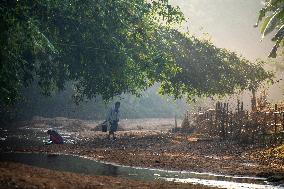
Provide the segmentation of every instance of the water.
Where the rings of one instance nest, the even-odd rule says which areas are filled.
[[[264,188],[279,189],[284,189],[284,186],[274,186],[266,182],[264,178],[248,177],[238,177],[222,175],[218,175],[207,173],[202,173],[181,171],[169,171],[157,169],[140,168],[136,167],[123,166],[100,162],[87,159],[82,157],[67,155],[46,154],[38,153],[2,153],[0,157],[0,161],[12,161],[19,162],[30,165],[54,170],[88,174],[91,175],[100,175],[120,177],[125,178],[131,179],[148,180],[146,181],[155,180],[160,180],[180,182],[190,183],[197,184],[201,184],[209,186],[213,186],[223,188],[235,189],[240,188],[254,188],[260,189]]]

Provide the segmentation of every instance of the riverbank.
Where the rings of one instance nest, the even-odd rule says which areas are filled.
[[[284,178],[284,144],[266,146],[259,144],[252,145],[246,144],[241,144],[231,141],[220,141],[217,139],[209,139],[199,135],[185,135],[178,133],[171,133],[167,131],[155,130],[126,130],[117,132],[117,140],[110,140],[106,138],[106,133],[99,132],[95,127],[87,126],[83,127],[77,126],[68,131],[69,126],[64,127],[64,129],[57,128],[65,139],[66,143],[62,145],[44,145],[42,140],[47,138],[45,131],[49,126],[40,122],[40,126],[29,125],[9,131],[3,131],[2,133],[6,138],[0,141],[0,152],[32,152],[53,153],[70,154],[83,156],[92,159],[131,166],[144,167],[159,168],[171,170],[179,170],[202,172],[209,172],[218,174],[248,176],[269,177],[274,176]]]
[[[254,145],[241,145],[237,143],[229,141],[207,140],[202,140],[192,136],[188,136],[179,134],[163,133],[152,131],[119,131],[116,140],[107,140],[105,133],[88,131],[78,134],[70,135],[69,139],[74,143],[67,143],[63,145],[52,145],[34,144],[30,141],[26,141],[26,145],[13,141],[2,142],[1,151],[36,152],[71,154],[85,156],[89,158],[104,161],[125,165],[134,166],[160,168],[174,170],[183,170],[201,172],[209,172],[221,174],[252,176],[284,175],[284,145],[266,147]]]
[[[169,182],[150,182],[135,180],[125,179],[117,177],[101,176],[95,176],[58,171],[54,171],[47,169],[34,167],[17,163],[7,162],[0,162],[0,189],[17,189],[21,188],[26,189],[34,188],[41,189],[52,189],[56,188],[65,189],[76,189],[95,188],[104,189],[115,188],[122,188],[157,189],[162,188],[169,189],[173,188],[190,189],[211,189],[214,187],[209,187],[198,185],[188,184]]]

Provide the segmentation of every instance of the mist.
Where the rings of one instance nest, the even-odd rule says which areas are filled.
[[[278,0],[95,0],[81,1],[67,0],[37,1],[1,0],[0,7],[0,158],[0,188],[36,188],[40,189],[53,188],[71,189],[102,188],[187,188],[191,189],[242,188],[265,188],[278,189],[284,187],[284,67],[283,63],[284,29],[284,0]]]
[[[265,89],[267,93],[269,102],[274,103],[281,101],[284,97],[284,70],[282,65],[283,61],[283,56],[276,59],[269,59],[268,57],[269,53],[273,46],[271,39],[273,33],[262,39],[258,28],[253,27],[258,20],[258,13],[264,4],[262,0],[241,0],[237,1],[233,0],[216,0],[212,1],[204,0],[172,0],[169,2],[173,5],[179,6],[183,12],[187,20],[180,29],[188,32],[192,35],[209,40],[218,47],[225,48],[237,53],[253,62],[258,59],[264,60],[268,63],[265,66],[266,70],[274,72],[275,76],[273,85],[264,85],[259,92],[258,95]],[[238,98],[245,103],[245,107],[249,110],[250,104],[251,93],[247,91],[227,98],[223,99],[225,101],[229,99],[236,99]]]

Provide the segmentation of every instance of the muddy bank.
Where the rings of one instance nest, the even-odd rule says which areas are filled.
[[[0,131],[1,137],[5,136],[4,140],[0,140],[0,152],[8,152],[12,151],[27,152],[34,152],[57,153],[81,155],[93,159],[116,163],[124,165],[146,167],[160,168],[174,170],[183,170],[201,172],[209,172],[221,174],[251,176],[262,176],[264,177],[284,175],[284,145],[279,144],[274,146],[265,146],[261,144],[253,145],[245,145],[230,141],[220,141],[217,139],[211,139],[205,138],[199,135],[192,135],[174,134],[165,129],[161,132],[161,130],[147,130],[143,129],[137,130],[129,130],[117,132],[117,140],[106,140],[106,133],[94,130],[96,125],[91,123],[80,128],[82,122],[76,121],[77,125],[76,129],[67,127],[73,122],[64,120],[64,124],[57,120],[55,121],[45,120],[45,122],[38,121],[32,124],[27,122],[24,127],[20,127],[12,131]],[[52,122],[54,127],[65,137],[66,144],[62,145],[43,145],[42,140],[48,138],[44,132],[50,127],[49,122]],[[144,128],[149,128],[145,125]]]
[[[261,176],[268,176],[276,174],[284,174],[284,158],[278,155],[284,152],[284,147],[280,149],[277,153],[274,153],[276,147],[247,146],[242,146],[236,143],[227,141],[218,141],[198,140],[192,136],[187,136],[176,134],[162,133],[151,131],[128,132],[124,131],[118,132],[117,140],[108,140],[104,133],[90,131],[85,133],[81,133],[77,135],[71,136],[73,143],[67,143],[63,145],[51,145],[47,146],[27,140],[25,144],[7,140],[1,142],[1,151],[39,152],[71,154],[86,156],[90,158],[126,165],[133,166],[150,167],[177,170],[185,170],[201,172],[209,172],[234,175]]]
[[[76,189],[83,188],[99,188],[103,189],[116,188],[154,188],[152,189],[161,188],[175,188],[208,189],[213,187],[209,187],[198,185],[186,184],[170,182],[149,182],[134,180],[124,179],[116,177],[100,176],[93,176],[66,172],[56,171],[52,171],[47,169],[34,167],[17,163],[7,162],[0,162],[0,189],[28,188],[49,189],[57,188],[68,189],[72,188]]]

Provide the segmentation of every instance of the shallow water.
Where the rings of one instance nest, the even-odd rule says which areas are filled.
[[[12,161],[19,162],[30,165],[54,170],[88,174],[93,175],[100,175],[120,177],[131,179],[148,180],[157,180],[157,179],[169,181],[181,182],[197,184],[197,183],[209,186],[213,186],[223,188],[237,189],[238,188],[260,188],[284,189],[284,186],[274,186],[266,182],[264,178],[248,177],[238,177],[222,175],[218,175],[207,173],[202,173],[181,171],[169,171],[157,169],[152,169],[133,167],[116,165],[112,164],[95,161],[87,159],[82,157],[67,155],[46,154],[36,153],[2,153],[0,157],[0,161]]]

